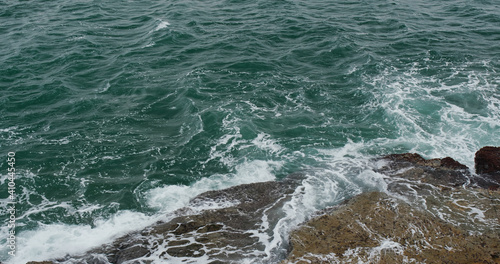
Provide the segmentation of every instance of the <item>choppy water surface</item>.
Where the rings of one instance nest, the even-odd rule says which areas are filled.
[[[16,156],[17,228],[17,257],[9,258],[4,248],[0,259],[13,264],[82,252],[130,231],[139,229],[186,205],[190,199],[202,192],[241,184],[278,179],[298,170],[308,172],[300,193],[292,202],[279,230],[269,237],[264,256],[250,261],[276,262],[275,252],[283,248],[288,229],[306,219],[312,212],[368,189],[381,188],[382,182],[371,170],[370,158],[391,153],[418,152],[429,158],[450,156],[472,168],[474,152],[484,145],[500,145],[500,7],[493,1],[366,1],[121,1],[9,1],[0,3],[0,116],[1,176],[2,222],[7,222],[7,152],[14,151]],[[8,230],[4,223],[1,238],[5,244]]]

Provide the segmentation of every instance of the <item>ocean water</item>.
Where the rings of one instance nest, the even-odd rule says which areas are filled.
[[[189,0],[157,1],[8,1],[0,1],[0,197],[2,201],[0,209],[0,261],[14,264],[81,253],[133,230],[139,230],[187,204],[196,194],[241,184],[280,179],[293,172],[302,171],[307,175],[295,197],[286,205],[283,219],[262,238],[266,248],[260,257],[245,260],[250,263],[278,263],[282,255],[289,230],[318,210],[369,189],[384,189],[384,181],[372,169],[372,158],[392,153],[417,152],[428,158],[449,156],[472,168],[475,150],[487,145],[500,145],[500,6],[493,0],[463,0],[263,1],[193,1]],[[9,216],[9,152],[15,152],[16,257],[8,254]],[[180,260],[172,259],[170,263],[185,261],[203,264],[203,259]]]

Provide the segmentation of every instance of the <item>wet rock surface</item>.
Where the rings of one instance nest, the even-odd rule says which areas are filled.
[[[464,186],[486,188],[494,188],[498,186],[500,178],[500,167],[496,168],[494,164],[500,162],[500,148],[494,148],[499,151],[487,151],[487,155],[481,154],[484,148],[477,152],[475,160],[476,164],[476,172],[478,170],[477,166],[488,167],[488,173],[478,173],[478,175],[472,175],[468,167],[460,163],[449,157],[430,159],[425,159],[418,154],[413,153],[391,154],[380,159],[385,160],[389,163],[376,171],[386,175],[390,175],[394,179],[398,178],[415,181],[419,181],[437,186],[450,186],[455,187]],[[478,158],[478,152],[480,157],[488,156],[486,158]],[[494,178],[498,173],[499,179]],[[485,170],[479,169],[480,172]]]
[[[291,234],[291,250],[288,258],[281,263],[475,263],[500,263],[500,192],[480,187],[488,187],[488,182],[471,175],[466,167],[450,158],[426,160],[417,154],[407,153],[387,156],[383,158],[387,163],[376,171],[386,176],[387,192],[373,192],[361,194],[339,205],[325,210],[316,217],[305,223]]]
[[[497,189],[500,182],[500,147],[494,147],[488,146],[482,148],[476,152],[475,157],[475,165],[476,173],[483,175],[496,183]]]
[[[460,186],[466,184],[470,180],[471,176],[468,171],[468,167],[448,157],[441,159],[432,159],[426,160],[418,154],[412,153],[407,153],[403,154],[393,154],[381,158],[389,163],[378,170],[380,173],[393,176],[394,178],[399,177],[409,180],[420,181],[435,185],[441,185]]]
[[[337,207],[327,210],[324,214],[309,221],[291,234],[292,250],[289,257],[284,263],[459,263],[500,263],[500,241],[498,228],[494,228],[484,225],[481,232],[472,232],[456,223],[445,221],[427,212],[414,207],[410,204],[381,192],[371,192],[362,194]],[[496,194],[491,196],[496,202],[497,210],[500,196]],[[466,205],[459,205],[456,209],[464,210]],[[482,223],[473,223],[478,226]],[[493,217],[487,220],[495,220]]]
[[[73,256],[62,259],[54,260],[54,263],[69,261],[73,263],[150,263],[154,260],[164,259],[166,264],[170,261],[181,262],[189,258],[197,258],[200,263],[235,263],[247,257],[253,257],[262,252],[264,246],[259,240],[258,231],[265,231],[263,227],[263,219],[270,222],[275,221],[274,217],[280,217],[274,214],[290,196],[294,191],[303,175],[299,174],[292,174],[282,181],[265,182],[241,185],[222,190],[206,192],[194,198],[188,206],[174,213],[178,216],[167,222],[160,222],[140,232],[132,233],[118,239],[112,243],[86,253],[84,256]],[[204,210],[195,210],[208,204],[212,206],[217,205],[222,208]]]

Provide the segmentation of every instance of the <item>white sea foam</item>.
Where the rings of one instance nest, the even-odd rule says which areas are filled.
[[[398,254],[399,255],[403,255],[404,251],[404,247],[399,243],[391,240],[386,239],[382,239],[384,240],[380,241],[380,245],[371,249],[368,258],[371,260],[379,260],[380,256],[381,256],[383,251],[385,250],[389,250],[394,252]]]
[[[375,189],[384,190],[386,187],[382,176],[372,171],[368,156],[360,152],[364,145],[352,142],[341,148],[329,150],[320,150],[321,153],[320,158],[326,166],[322,168],[311,168],[306,171],[306,177],[295,191],[290,201],[286,202],[282,209],[284,216],[273,226],[264,219],[262,229],[272,228],[266,232],[259,232],[258,236],[260,240],[265,246],[264,252],[266,256],[265,261],[272,263],[277,262],[286,252],[285,248],[288,244],[288,235],[290,231],[313,215],[316,211],[332,205],[334,205],[367,189]]]
[[[66,39],[66,41],[72,42],[77,41],[84,39],[85,39],[85,36],[81,36],[82,35],[78,36],[73,36]]]
[[[25,178],[28,179],[32,179],[37,176],[32,172],[19,169],[19,170],[16,171],[15,179]],[[3,174],[0,174],[0,184],[4,184],[6,180],[10,177],[7,173]],[[23,188],[22,190],[24,190]]]
[[[142,48],[147,48],[155,46],[156,43],[153,41],[152,41],[147,44],[141,47]]]
[[[500,106],[498,98],[496,97],[497,87],[491,83],[495,83],[499,80],[491,80],[492,76],[488,73],[479,73],[468,69],[466,64],[456,68],[450,67],[456,74],[464,75],[468,78],[457,84],[453,78],[453,74],[443,79],[438,79],[433,76],[422,76],[417,73],[426,66],[415,63],[411,69],[400,69],[393,67],[389,67],[378,76],[367,78],[365,82],[375,89],[368,89],[373,95],[374,100],[366,106],[371,112],[381,108],[387,115],[387,122],[399,130],[400,136],[394,139],[378,139],[371,141],[381,147],[393,148],[395,146],[404,146],[408,151],[420,153],[426,157],[443,157],[450,156],[473,169],[474,152],[484,145],[497,145],[500,137]]]
[[[67,254],[78,254],[104,243],[110,242],[119,235],[142,228],[155,222],[158,217],[150,217],[140,213],[128,211],[121,211],[109,219],[103,219],[95,221],[95,228],[88,225],[70,225],[58,224],[42,225],[35,230],[20,233],[17,237],[17,246],[20,252],[14,258],[10,259],[8,263],[17,264],[26,263],[29,261],[40,261],[63,256]]]
[[[105,85],[103,87],[99,88],[97,92],[99,93],[103,93],[107,91],[108,91],[111,86],[108,80]]]
[[[166,28],[170,25],[170,23],[166,21],[161,21],[160,19],[160,22],[156,28],[155,31],[156,31]]]
[[[172,185],[156,188],[149,191],[147,195],[148,199],[147,203],[151,207],[163,212],[168,211],[172,211],[186,206],[191,199],[204,192],[211,190],[217,190],[243,184],[258,182],[270,181],[276,179],[273,171],[279,169],[283,164],[278,162],[255,160],[256,161],[245,162],[237,166],[234,173],[224,175],[220,174],[214,175],[210,177],[202,179],[189,186]]]
[[[6,128],[2,128],[0,129],[0,133],[11,133],[18,129],[18,126],[11,126],[13,127]]]
[[[158,31],[166,28],[171,24],[167,21],[164,21],[160,19],[158,19],[158,23],[155,29],[150,32],[153,32]]]
[[[269,135],[264,133],[259,133],[257,137],[252,142],[254,145],[263,150],[266,150],[274,154],[279,154],[283,149],[275,140],[271,139]]]
[[[67,202],[58,203],[56,202],[52,202],[48,201],[45,197],[41,197],[45,199],[41,203],[35,207],[32,207],[21,215],[22,216],[17,216],[16,220],[21,220],[33,214],[36,214],[51,210],[57,208],[63,208],[67,209],[71,207]]]
[[[11,140],[18,136],[20,134],[18,131],[19,127],[17,126],[12,126],[8,128],[0,128],[0,138],[3,139],[7,140]]]

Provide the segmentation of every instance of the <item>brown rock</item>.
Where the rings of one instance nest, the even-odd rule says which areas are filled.
[[[385,156],[384,159],[387,159],[392,161],[403,162],[407,162],[415,164],[420,164],[425,162],[425,159],[418,154],[414,153],[405,153],[401,154],[393,154]]]
[[[469,182],[471,176],[468,170],[468,167],[460,163],[449,157],[441,159],[425,159],[418,154],[412,153],[406,153],[402,154],[393,154],[381,158],[390,162],[384,167],[377,171],[389,176],[411,180],[417,180],[438,186],[440,185],[455,186],[461,186]]]
[[[500,263],[500,192],[493,189],[463,188],[468,185],[485,187],[489,186],[485,180],[474,178],[469,172],[467,167],[449,157],[441,159],[426,159],[415,153],[389,155],[383,158],[389,162],[377,171],[390,177],[386,178],[388,194],[377,192],[361,194],[342,204],[322,212],[321,216],[315,217],[293,232],[290,239],[291,249],[289,257],[281,263],[436,263]]]
[[[448,170],[468,170],[468,167],[449,157],[447,157],[440,159],[431,159],[427,160],[418,154],[414,153],[405,153],[401,154],[394,154],[388,155],[382,158],[390,161],[396,166],[406,166],[410,165],[417,166],[422,166],[431,167],[435,169]]]
[[[134,256],[141,255],[145,256],[149,254],[149,251],[147,247],[143,244],[138,244],[122,250],[116,253],[116,263],[122,263],[134,257]]]
[[[166,252],[171,256],[178,257],[197,257],[201,256],[205,254],[205,251],[202,250],[203,246],[204,245],[196,243],[194,244],[189,244],[189,246],[181,247],[173,247],[169,248]]]
[[[467,170],[468,168],[468,167],[460,163],[449,157],[444,157],[446,158],[441,159],[440,167],[445,168],[457,170]]]
[[[500,181],[500,147],[485,146],[475,153],[475,165],[476,173],[481,174],[487,174],[497,181]]]
[[[339,206],[333,208],[325,214],[311,220],[292,233],[290,238],[292,249],[288,258],[282,263],[411,263],[497,263],[500,252],[500,235],[496,225],[492,230],[480,232],[476,229],[474,233],[451,222],[445,221],[426,211],[422,210],[403,201],[379,192],[361,194]],[[500,196],[496,195],[494,205],[498,202]],[[500,216],[496,215],[493,219],[497,221]],[[466,210],[465,204],[460,210]]]

